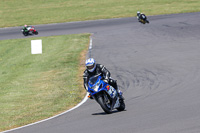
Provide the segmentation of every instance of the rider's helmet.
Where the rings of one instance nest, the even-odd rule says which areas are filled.
[[[141,15],[140,14],[140,11],[137,11],[137,16]]]
[[[24,25],[24,27],[27,27],[27,25]]]
[[[90,58],[86,60],[85,65],[87,69],[89,72],[93,72],[94,71],[96,67],[96,63],[94,59],[92,58]]]

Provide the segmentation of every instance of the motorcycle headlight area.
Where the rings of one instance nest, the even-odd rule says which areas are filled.
[[[99,88],[100,81],[96,83],[97,84],[93,86],[92,89],[97,92]]]
[[[92,87],[93,90],[97,92],[99,87],[100,86],[96,85]]]

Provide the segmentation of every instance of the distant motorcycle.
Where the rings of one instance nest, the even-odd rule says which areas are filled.
[[[149,23],[149,21],[147,19],[146,15],[141,13],[137,13],[137,15],[138,21],[142,23],[143,24]]]
[[[110,85],[102,80],[102,77],[98,75],[97,75],[90,77],[88,84],[88,92],[89,92],[91,97],[95,99],[100,105],[103,110],[108,114],[112,113],[113,108],[114,109],[117,109],[119,111],[123,111],[125,108],[125,104],[123,99],[119,99],[119,97],[117,91]]]
[[[21,30],[23,35],[25,36],[32,35],[38,35],[38,31],[35,30],[34,26],[29,26],[28,25],[27,30],[23,29]]]

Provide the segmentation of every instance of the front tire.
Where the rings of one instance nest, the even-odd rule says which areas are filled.
[[[104,98],[102,97],[104,96],[99,96],[97,100],[98,100],[98,102],[103,110],[105,111],[105,113],[109,114],[113,111],[106,105],[106,102]]]
[[[140,22],[143,24],[145,24],[145,21],[141,19]]]
[[[24,36],[28,36],[28,32],[25,32],[24,30],[23,34]]]

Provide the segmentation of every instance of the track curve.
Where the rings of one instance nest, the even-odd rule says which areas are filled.
[[[91,132],[98,133],[102,132],[119,133],[196,133],[200,132],[200,88],[200,37],[200,13],[187,13],[185,14],[179,14],[155,16],[148,17],[150,24],[143,25],[137,22],[136,18],[127,18],[68,23],[59,24],[39,25],[37,27],[40,36],[83,33],[88,32],[93,33],[93,48],[91,52],[92,56],[100,63],[104,64],[112,72],[112,77],[118,80],[118,83],[123,92],[126,99],[126,111],[119,112],[115,111],[107,116],[95,101],[89,100],[77,109],[61,116],[45,122],[14,131],[11,133],[64,133],[68,132],[79,133],[86,133]],[[0,29],[0,39],[24,38],[18,31],[19,27],[9,28]]]

